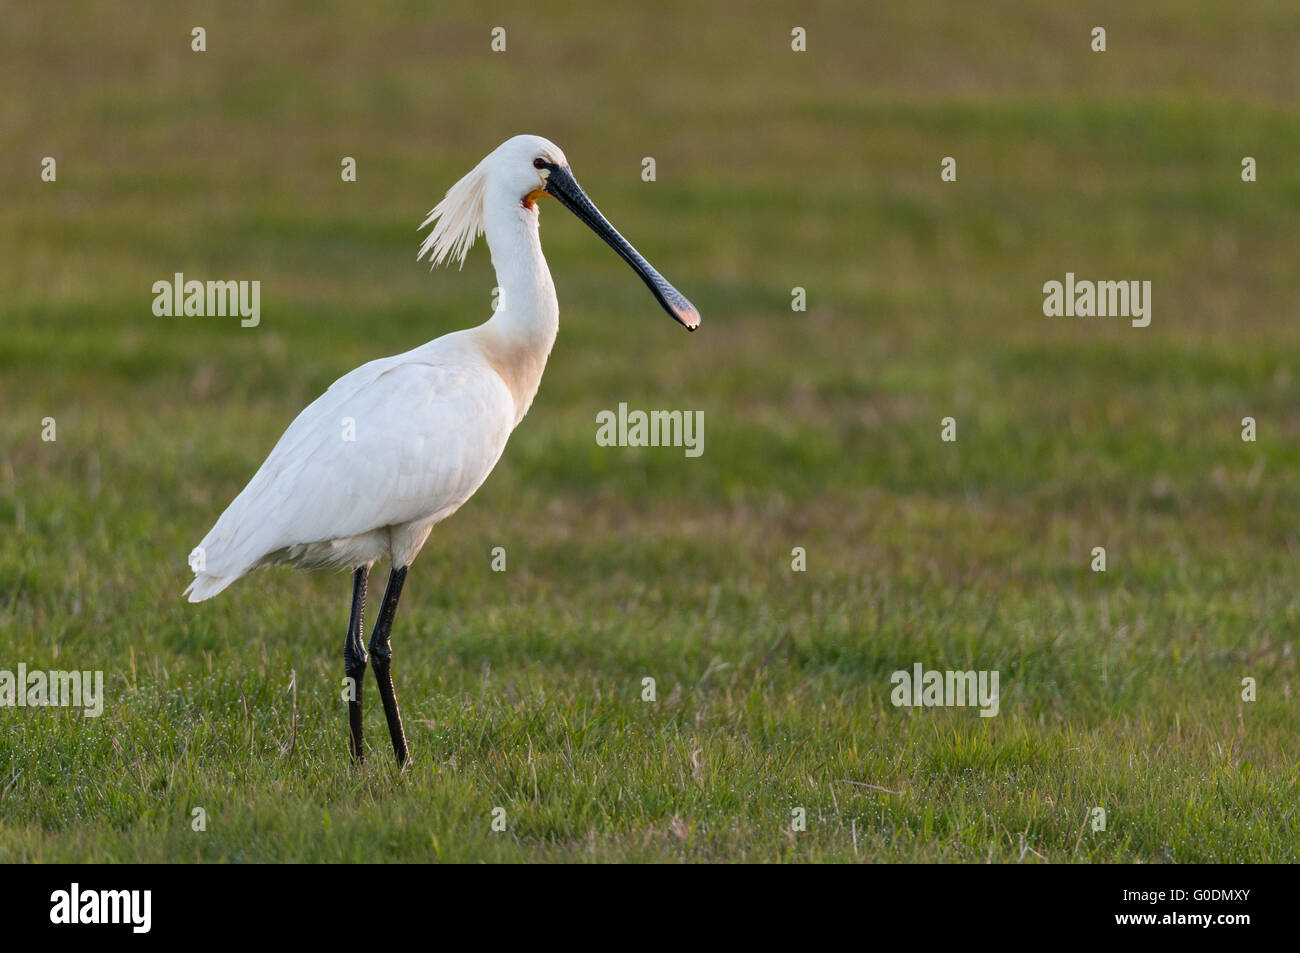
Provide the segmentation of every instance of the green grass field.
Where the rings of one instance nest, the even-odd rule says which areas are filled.
[[[1287,2],[1108,4],[1077,13],[1015,3],[752,5],[729,10],[676,2],[623,11],[585,0],[555,6],[261,3],[255,7],[10,5],[0,58],[0,669],[103,669],[108,697],[102,718],[62,709],[0,709],[0,861],[732,861],[1295,862],[1300,854],[1296,680],[1300,531],[1299,8]],[[481,243],[461,272],[416,264],[417,226],[445,189],[502,140],[523,131],[555,139],[604,213],[701,309],[703,329],[691,336],[671,322],[616,256],[556,203],[543,207],[543,240],[561,301],[561,332],[538,398],[485,487],[435,533],[412,569],[394,631],[394,669],[415,761],[403,777],[392,764],[372,679],[366,689],[369,764],[350,766],[340,685],[350,581],[345,574],[263,571],[198,607],[182,602],[188,555],[301,407],[353,366],[487,319],[494,276]],[[704,410],[705,454],[597,447],[594,415],[619,406]],[[1043,317],[1041,286],[1065,276],[1153,281],[1152,323]],[[925,667],[1000,671],[1001,714],[892,706],[890,672]],[[174,274],[262,281],[262,320],[154,317],[151,284]],[[1092,26],[1108,28],[1108,52],[1089,51]],[[941,157],[957,158],[958,182],[940,182]],[[357,158],[358,181],[340,181],[341,157]],[[207,28],[207,53],[189,50],[193,26]],[[1245,155],[1258,159],[1258,183],[1240,181]],[[808,52],[790,51],[793,26],[807,28]],[[41,157],[57,158],[57,182],[41,182]],[[1092,547],[1107,548],[1108,571],[1090,571]],[[508,571],[490,571],[492,547],[506,547]],[[507,27],[507,52],[488,49],[496,25]],[[939,440],[943,417],[957,419],[957,442]],[[656,158],[658,181],[641,181],[642,157]],[[793,287],[806,288],[808,311],[791,312]],[[806,548],[807,572],[791,572],[792,548]],[[1257,419],[1258,441],[1241,440],[1244,416]]]

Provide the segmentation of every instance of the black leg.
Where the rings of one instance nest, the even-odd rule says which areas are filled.
[[[407,746],[391,674],[391,652],[390,637],[391,627],[407,571],[407,566],[392,570],[383,598],[370,644],[371,663],[377,680],[395,754],[398,764],[404,767],[409,760]]]
[[[350,681],[351,694],[348,703],[348,713],[351,755],[357,763],[364,761],[362,717],[362,688],[367,659],[363,636],[364,609],[369,565],[355,569],[351,612],[344,652],[345,674]]]

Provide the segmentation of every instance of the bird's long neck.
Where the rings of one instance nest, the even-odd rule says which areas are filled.
[[[510,389],[516,405],[516,426],[526,413],[538,390],[545,365],[558,331],[558,304],[554,286],[540,244],[537,207],[522,205],[517,197],[489,192],[484,198],[484,228],[497,278],[496,309],[492,317],[478,329],[485,354]]]

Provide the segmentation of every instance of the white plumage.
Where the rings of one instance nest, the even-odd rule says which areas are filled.
[[[354,569],[352,611],[344,650],[352,757],[364,758],[360,683],[368,661],[373,664],[398,764],[407,764],[407,746],[391,674],[391,626],[408,567],[436,524],[461,507],[487,478],[534,399],[558,329],[558,302],[540,244],[536,198],[553,196],[589,225],[631,265],[663,306],[679,322],[693,330],[700,320],[693,306],[649,265],[597,210],[577,184],[559,147],[537,136],[516,136],[502,144],[450,189],[420,227],[433,226],[416,259],[429,255],[432,264],[464,259],[478,234],[485,233],[497,277],[497,309],[484,324],[446,335],[406,353],[370,362],[342,377],[298,415],[244,489],[229,506],[190,557],[195,577],[185,593],[193,603],[213,597],[252,569],[271,563]],[[391,558],[392,568],[367,657],[362,634],[367,577],[373,563]]]
[[[499,458],[514,424],[515,406],[505,382],[461,335],[446,336],[407,353],[369,363],[342,377],[297,417],[244,490],[238,495],[200,545],[206,564],[186,593],[194,603],[212,597],[253,568],[276,561],[310,567],[355,567],[390,555],[399,566],[412,560],[433,525],[459,508],[484,481]]]
[[[551,194],[572,209],[629,261],[675,318],[692,330],[699,322],[693,307],[632,249],[591,204],[572,178],[561,149],[539,136],[516,136],[497,148],[448,191],[420,227],[433,226],[416,258],[428,256],[433,266],[452,259],[462,264],[478,233],[486,233],[498,281],[500,307],[484,325],[444,336],[404,354],[371,362],[345,375],[298,415],[261,467],[190,556],[196,577],[185,593],[193,603],[210,598],[253,569],[276,562],[312,567],[360,567],[386,557],[396,566],[408,565],[423,545],[433,525],[456,511],[482,484],[502,454],[509,434],[531,406],[558,328],[558,302],[540,244],[535,198]]]
[[[444,336],[406,353],[370,362],[348,373],[299,414],[242,492],[232,502],[190,558],[196,577],[186,592],[192,603],[210,598],[253,569],[276,562],[311,567],[357,567],[390,557],[396,567],[411,562],[434,525],[458,509],[485,480],[501,455],[509,435],[532,403],[558,327],[558,304],[539,244],[537,208],[520,197],[544,185],[530,161],[536,154],[563,163],[563,152],[541,137],[523,136],[508,140],[452,188],[423,224],[435,226],[419,252],[435,265],[450,258],[463,261],[478,232],[487,231],[500,286],[512,308],[499,310],[483,325]]]

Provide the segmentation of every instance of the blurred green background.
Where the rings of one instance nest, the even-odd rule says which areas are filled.
[[[0,80],[0,667],[103,668],[110,692],[105,716],[0,708],[0,860],[922,860],[1295,861],[1298,855],[1294,628],[1297,624],[1299,197],[1300,8],[1290,2],[1095,4],[1086,10],[1025,3],[654,4],[579,3],[4,4]],[[351,770],[338,686],[349,589],[345,575],[266,571],[200,607],[182,604],[187,556],[300,409],[349,368],[487,318],[494,277],[481,244],[460,272],[417,265],[418,225],[447,188],[505,138],[525,131],[556,140],[600,208],[702,311],[703,329],[686,336],[609,249],[553,202],[543,205],[543,242],[561,300],[561,332],[537,401],[484,488],[435,534],[411,572],[394,634],[395,672],[416,764],[399,780],[386,762],[384,723],[369,689],[370,765]],[[931,668],[997,668],[1002,714],[892,708],[888,674],[919,661]],[[618,406],[704,410],[705,455],[596,446],[595,413]],[[1152,324],[1043,317],[1041,286],[1065,276],[1153,281]],[[189,278],[261,280],[261,321],[153,316],[151,284],[181,271]],[[489,572],[489,549],[507,547],[509,572]],[[958,182],[940,182],[941,157],[957,158]],[[57,183],[41,182],[41,157],[57,158]],[[507,807],[508,831],[490,830],[491,807]],[[658,680],[659,702],[639,700],[644,676]],[[1245,155],[1258,159],[1258,183],[1240,181]],[[1108,572],[1088,570],[1096,545],[1107,547]],[[957,418],[957,443],[939,441],[944,416]],[[808,809],[808,831],[789,831],[794,806]],[[793,547],[806,547],[808,572],[790,572]],[[342,157],[356,157],[358,181],[340,181]],[[1257,418],[1258,442],[1241,441],[1242,417]],[[807,29],[807,53],[791,52],[792,27]],[[1106,832],[1086,825],[1094,806],[1108,810]],[[207,832],[190,830],[196,804],[210,813]],[[206,28],[207,52],[190,51],[192,27]],[[807,289],[808,311],[791,312],[793,287]],[[1090,51],[1090,29],[1101,25],[1109,50]],[[1240,700],[1243,677],[1257,679],[1258,701]],[[657,182],[640,180],[644,156],[656,158]],[[507,51],[490,50],[494,26],[506,27]]]

